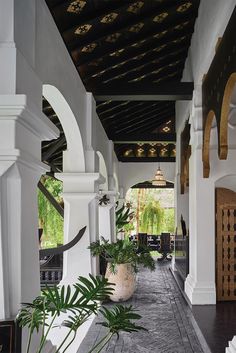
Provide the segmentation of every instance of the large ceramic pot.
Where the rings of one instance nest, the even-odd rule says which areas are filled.
[[[106,272],[105,276],[108,280],[110,283],[114,283],[115,284],[113,293],[110,297],[110,299],[114,302],[122,302],[127,300],[132,297],[133,294],[136,286],[136,276],[132,266],[128,263],[122,264],[117,264],[115,267],[115,272],[114,274],[111,270],[110,264],[108,263]]]

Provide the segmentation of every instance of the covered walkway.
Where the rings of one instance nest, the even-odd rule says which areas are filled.
[[[155,272],[151,272],[147,270],[142,270],[138,275],[138,282],[137,289],[132,299],[125,304],[132,304],[139,310],[139,314],[142,315],[141,325],[148,329],[148,332],[143,331],[131,334],[121,334],[119,341],[114,338],[102,352],[113,353],[155,353],[201,353],[203,352],[192,323],[192,314],[190,309],[183,298],[179,289],[169,269],[169,264],[158,264]],[[81,345],[78,353],[83,353],[88,351],[102,336],[104,331],[95,321],[92,325],[87,335]]]

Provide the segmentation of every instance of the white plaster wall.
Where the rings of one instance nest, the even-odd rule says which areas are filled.
[[[218,38],[222,36],[227,25],[229,19],[236,4],[236,0],[202,0],[200,3],[198,17],[195,24],[195,28],[191,43],[188,59],[186,62],[185,68],[183,76],[183,80],[190,80],[194,79],[194,84],[200,84],[202,80],[203,76],[207,72],[215,53],[215,48]]]
[[[215,54],[215,48],[218,38],[222,36],[226,27],[232,12],[236,4],[236,0],[229,0],[225,1],[221,0],[202,0],[200,4],[198,17],[195,24],[195,30],[191,40],[191,44],[185,66],[182,79],[184,81],[193,81],[196,90],[197,85],[201,85],[203,76],[207,72]],[[176,179],[179,183],[180,163],[180,135],[184,127],[185,122],[189,117],[191,111],[192,101],[178,101],[176,104],[176,121],[177,143],[176,172]],[[182,213],[188,224],[189,195],[187,189],[184,195],[180,195],[180,189],[177,187],[176,194],[176,198],[177,210],[176,215],[177,217],[176,222]],[[214,168],[214,161],[211,161],[212,168]]]
[[[153,179],[157,168],[159,163],[125,163],[119,162],[119,182],[124,191],[124,196],[128,189],[137,183],[144,181]],[[174,183],[175,175],[175,163],[171,162],[166,162],[164,163],[160,163],[160,167],[162,170],[166,179]]]

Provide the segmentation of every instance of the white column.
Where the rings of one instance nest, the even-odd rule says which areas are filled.
[[[92,259],[90,255],[89,245],[98,238],[98,203],[96,199],[96,182],[98,182],[100,177],[99,173],[61,173],[56,175],[57,178],[63,181],[64,215],[64,243],[68,243],[70,241],[76,236],[80,229],[86,226],[86,230],[81,240],[71,249],[64,254],[63,283],[74,283],[80,275],[84,276],[88,276],[89,273],[96,274],[97,272],[97,264],[94,258]]]
[[[110,204],[106,205],[99,206],[99,237],[102,237],[111,242],[115,240],[116,236],[115,231],[115,217],[116,197],[116,192],[114,191],[104,191],[103,194],[106,194],[109,199],[109,203]]]
[[[193,305],[210,304],[216,304],[215,273],[215,187],[213,177],[206,179],[203,178],[202,156],[202,138],[201,115],[201,108],[195,108],[194,115],[191,122],[191,139],[190,143],[192,147],[191,157],[189,163],[189,177],[190,181],[189,188],[189,240],[190,252],[189,257],[190,259],[189,274],[185,282],[185,291],[190,301]]]
[[[58,131],[35,106],[30,105],[25,95],[2,95],[0,99],[0,304],[0,320],[16,316],[22,302],[29,302],[40,293],[39,266],[38,229],[37,188],[37,183],[41,175],[48,169],[41,161],[41,140],[56,139]]]
[[[236,336],[234,336],[232,340],[232,341],[229,342],[229,347],[226,348],[225,353],[236,353]]]

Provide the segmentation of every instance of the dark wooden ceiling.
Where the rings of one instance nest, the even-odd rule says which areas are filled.
[[[97,92],[102,91],[104,88],[115,92],[118,87],[121,92],[126,87],[130,88],[138,86],[144,94],[148,87],[173,87],[180,82],[197,15],[200,0],[91,0],[46,0],[48,6],[81,78],[87,90],[99,96]],[[151,157],[153,161],[166,158],[172,161],[175,148],[175,102],[170,100],[159,101],[153,100],[126,100],[120,101],[108,99],[104,101],[97,101],[97,112],[109,139],[115,141],[115,151],[120,161],[133,161],[143,158],[143,162]],[[145,142],[145,154],[139,157],[136,151],[140,146],[140,142]],[[169,155],[163,158],[160,152],[162,144],[168,151]],[[154,158],[148,152],[153,146],[156,150]]]

